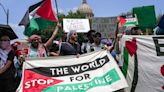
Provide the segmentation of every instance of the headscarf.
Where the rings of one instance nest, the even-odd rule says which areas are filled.
[[[35,35],[31,35],[28,40],[30,41],[28,42],[32,42],[32,40],[37,38],[41,44],[42,41],[40,36],[33,34]]]
[[[68,42],[73,33],[77,32],[74,30],[72,30],[68,32],[67,35],[67,40],[66,41]]]

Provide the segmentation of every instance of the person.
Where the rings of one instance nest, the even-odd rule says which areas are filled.
[[[44,44],[42,44],[42,42],[41,37],[35,34],[29,37],[30,46],[28,50],[28,55],[27,56],[28,58],[37,57],[47,57],[48,55],[48,49],[51,45],[52,44],[54,39],[58,32],[58,29],[60,25],[58,24],[55,29],[52,35],[48,41]]]
[[[60,55],[64,55],[62,56],[67,55],[77,55],[78,58],[81,52],[81,50],[80,45],[77,41],[78,36],[76,31],[72,30],[68,33],[67,34],[67,38],[66,42],[62,42],[61,44],[60,51]]]
[[[154,31],[154,35],[164,35],[164,29],[161,28],[157,26],[153,31]]]
[[[13,51],[15,55],[14,60],[14,66],[16,70],[15,73],[15,82],[16,86],[15,84],[16,88],[19,86],[22,76],[22,63],[24,62],[20,62],[24,60],[20,60],[21,58],[18,53],[18,45],[22,44],[21,43],[17,41],[18,42],[15,42],[12,44],[11,45]]]
[[[10,43],[10,38],[7,36],[3,36],[1,37],[0,38],[0,91],[3,92],[15,92],[15,74],[14,59],[14,51],[13,51],[11,46]]]
[[[125,35],[142,35],[143,34],[141,30],[142,29],[138,29],[140,28],[136,26],[138,25],[135,25],[127,27],[125,31],[124,32]]]
[[[108,34],[107,38],[102,38],[102,44],[109,46],[113,45],[112,44],[112,39],[110,34]]]
[[[81,50],[81,51],[83,54],[86,53],[94,51],[93,45],[94,43],[94,36],[96,32],[95,30],[90,30],[87,34],[87,38],[86,42],[82,43]]]
[[[51,45],[49,52],[50,50],[50,54],[48,55],[53,56],[59,56],[59,43],[57,44],[58,43],[53,43],[52,46]]]
[[[102,36],[100,32],[96,32],[94,36],[94,40],[93,47],[94,51],[99,51],[103,49],[109,51],[110,53],[113,49],[113,45],[110,46],[104,45],[103,44],[101,41],[102,41],[101,38],[102,40]]]
[[[98,51],[102,50],[104,45],[102,44],[101,39],[101,33],[97,32],[96,32],[94,36],[94,40],[93,47],[94,51]]]

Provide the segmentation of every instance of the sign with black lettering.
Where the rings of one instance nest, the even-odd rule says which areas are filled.
[[[127,87],[127,85],[126,81],[112,56],[105,51],[100,51],[91,54],[83,55],[78,58],[72,56],[47,59],[28,60],[24,63],[23,72],[23,76],[22,81],[24,81],[20,84],[20,88],[18,88],[18,92],[79,92],[79,90],[82,92],[88,92],[86,91],[93,92],[99,92],[104,91],[102,92],[110,91],[114,91]],[[111,87],[112,84],[112,89]]]

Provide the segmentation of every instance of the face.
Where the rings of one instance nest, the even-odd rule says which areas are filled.
[[[101,37],[97,36],[95,36],[94,41],[94,42],[96,45],[100,45],[101,43]]]
[[[94,38],[95,32],[91,32],[89,37],[88,38],[91,43],[93,43],[94,42]]]
[[[77,42],[77,38],[78,36],[76,32],[75,32],[71,35],[70,39],[73,41]]]
[[[137,35],[137,30],[133,29],[132,31],[131,29],[132,35]]]
[[[10,40],[8,36],[2,36],[0,39],[0,48],[5,49],[9,47],[10,45]]]
[[[31,44],[33,48],[38,48],[40,41],[39,43],[40,38],[35,37],[37,38],[32,39]]]

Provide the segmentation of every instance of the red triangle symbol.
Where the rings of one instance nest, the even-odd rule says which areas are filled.
[[[125,18],[121,17],[120,18],[119,26],[121,27],[125,24],[127,20]]]
[[[23,92],[40,92],[44,89],[50,86],[63,82],[63,80],[60,80],[45,76],[38,74],[30,70],[24,70],[24,74],[23,87]]]

